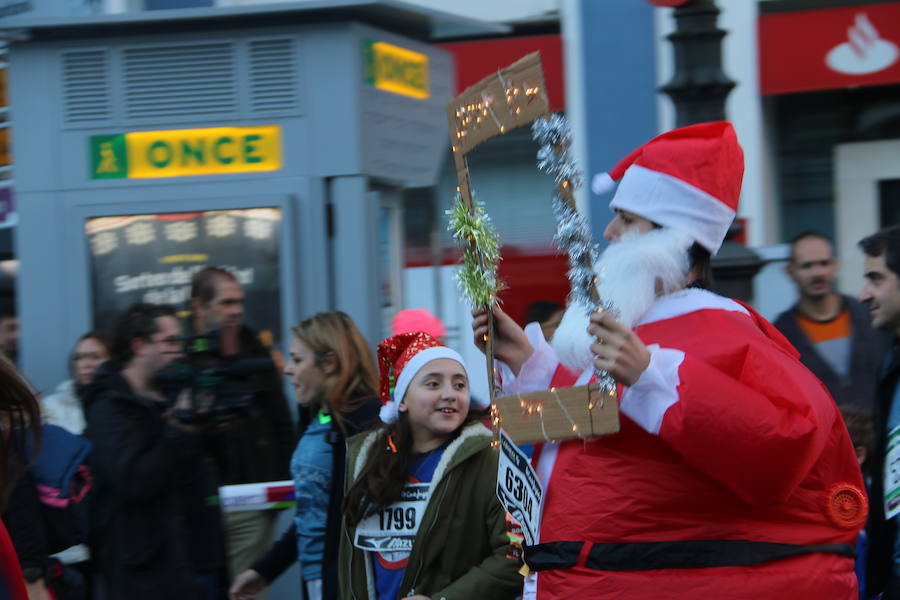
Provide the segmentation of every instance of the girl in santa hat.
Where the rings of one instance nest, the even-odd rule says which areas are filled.
[[[491,432],[481,423],[486,405],[471,402],[467,373],[460,355],[421,331],[391,336],[378,345],[383,428],[351,438],[348,443],[347,490],[344,503],[345,522],[341,542],[339,579],[342,599],[395,600],[400,597],[421,600],[488,598],[499,600],[516,598],[522,591],[521,564],[510,544],[506,514],[496,497],[497,453],[490,448]]]
[[[263,558],[236,578],[230,590],[232,600],[242,600],[252,598],[299,559],[306,598],[310,600],[332,600],[338,597],[336,571],[341,517],[340,510],[344,479],[346,437],[364,430],[376,423],[380,404],[376,396],[377,377],[373,358],[368,344],[350,317],[341,311],[317,313],[293,328],[294,337],[284,372],[294,386],[298,402],[301,436],[291,461],[291,468],[295,483],[296,515],[292,526]]]

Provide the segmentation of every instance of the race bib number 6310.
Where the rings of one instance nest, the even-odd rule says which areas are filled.
[[[501,439],[497,485],[497,495],[504,508],[522,527],[522,532],[527,545],[533,545],[537,543],[539,535],[540,516],[543,491],[536,474],[528,458],[512,441],[501,428]]]

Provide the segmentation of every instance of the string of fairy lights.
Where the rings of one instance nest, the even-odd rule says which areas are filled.
[[[457,141],[450,146],[455,153],[459,149],[455,144],[460,142],[474,129],[480,128],[484,122],[490,119],[496,127],[500,134],[505,134],[507,129],[494,110],[494,96],[488,92],[482,92],[480,99],[458,107],[455,109],[456,125],[454,136]],[[541,87],[526,84],[519,86],[511,79],[505,79],[500,75],[504,87],[505,103],[510,116],[514,118],[521,115],[523,107],[519,100],[520,96],[524,97],[525,106],[531,103],[541,92]]]

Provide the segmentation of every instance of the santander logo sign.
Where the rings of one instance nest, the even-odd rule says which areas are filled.
[[[830,50],[825,57],[825,62],[828,67],[836,72],[849,75],[862,75],[874,73],[881,71],[896,63],[900,54],[897,45],[890,41],[881,38],[878,31],[871,22],[866,13],[857,13],[853,25],[847,29],[847,41],[841,43]]]
[[[771,95],[900,83],[900,0],[818,9],[761,12],[758,23],[760,90],[763,95]],[[762,2],[762,5],[779,3]]]

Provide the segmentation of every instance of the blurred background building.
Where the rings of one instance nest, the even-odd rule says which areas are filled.
[[[724,105],[745,150],[746,168],[735,242],[761,268],[746,297],[769,319],[794,302],[794,288],[783,272],[790,237],[810,228],[834,237],[841,265],[840,290],[855,295],[862,280],[858,239],[900,218],[900,0],[455,0],[0,0],[0,304],[16,298],[21,321],[20,366],[41,391],[64,379],[68,350],[80,332],[108,325],[112,314],[135,300],[183,304],[191,272],[209,263],[233,268],[248,294],[248,321],[268,334],[274,348],[289,338],[289,326],[315,311],[337,308],[350,313],[373,344],[388,332],[391,317],[402,308],[428,308],[445,322],[448,344],[459,348],[471,366],[474,394],[488,395],[482,359],[470,341],[468,308],[460,302],[453,278],[459,257],[443,216],[456,189],[443,105],[468,86],[530,52],[541,51],[551,109],[567,113],[574,131],[574,152],[586,178],[610,168],[631,149],[676,124],[676,110],[663,88],[678,80],[670,35],[677,37],[673,5],[717,6],[723,38],[720,72],[735,83]],[[556,255],[550,197],[554,183],[537,171],[531,133],[525,128],[486,143],[470,156],[472,181],[503,239],[504,308],[521,321],[529,304],[539,300],[563,302],[567,292],[564,257]],[[598,241],[609,218],[608,197],[592,196],[583,186],[577,197]],[[284,577],[272,597],[297,597],[296,578]]]
[[[228,251],[225,235],[181,240],[190,231],[227,231],[231,222],[271,268],[246,286],[257,293],[258,320],[282,340],[289,325],[305,314],[330,307],[348,309],[374,343],[400,307],[426,307],[445,320],[449,342],[479,361],[468,340],[468,309],[458,301],[452,275],[459,255],[449,237],[444,216],[455,186],[442,107],[451,96],[530,51],[541,50],[551,109],[565,112],[573,124],[577,161],[588,176],[611,167],[627,151],[675,124],[675,110],[662,88],[676,77],[670,34],[675,31],[673,0],[491,0],[324,0],[273,2],[241,0],[7,0],[0,5],[0,25],[10,46],[12,103],[1,116],[11,116],[15,170],[7,147],[0,172],[0,201],[6,217],[0,228],[0,258],[20,260],[17,290],[23,324],[23,367],[41,388],[60,378],[66,347],[57,340],[70,339],[119,306],[105,299],[120,281],[121,302],[138,297],[179,300],[179,273],[209,259],[241,266],[252,254]],[[736,84],[725,104],[745,149],[746,169],[737,237],[763,260],[751,300],[769,318],[793,303],[793,288],[782,272],[788,238],[810,228],[834,237],[842,265],[840,289],[855,295],[863,259],[854,246],[860,237],[898,219],[900,197],[900,0],[716,0],[723,31],[722,70]],[[487,206],[504,242],[502,274],[512,290],[503,297],[506,308],[519,320],[533,300],[565,300],[564,258],[554,252],[550,181],[535,169],[535,146],[525,128],[485,144],[470,157],[474,189]],[[277,126],[281,161],[267,170],[161,173],[154,177],[95,177],[102,142],[129,146],[140,132],[162,132],[162,142],[183,143],[164,132],[193,130],[194,142],[210,128]],[[367,69],[376,56],[405,61],[428,76],[425,88],[410,80],[380,85]],[[598,239],[610,216],[607,197],[591,196],[583,187],[578,197]],[[138,245],[97,255],[112,236],[125,240],[164,239],[169,246]]]

